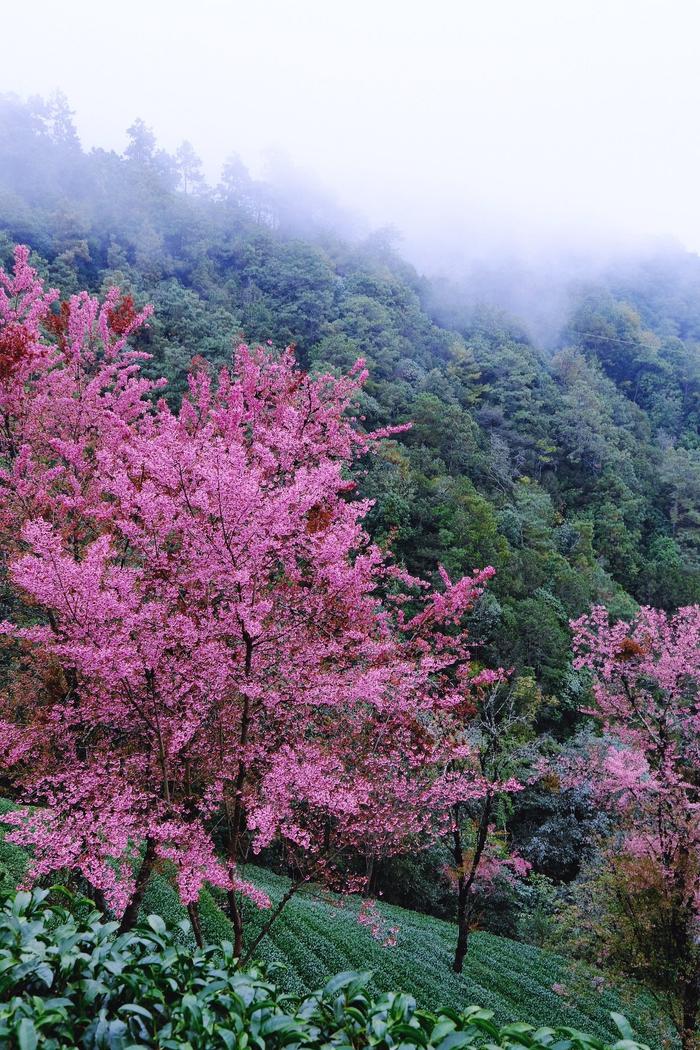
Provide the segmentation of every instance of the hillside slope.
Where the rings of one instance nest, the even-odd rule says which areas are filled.
[[[452,923],[391,905],[377,904],[383,932],[396,929],[396,945],[387,948],[357,919],[361,903],[358,897],[335,898],[309,887],[293,897],[256,953],[258,959],[277,969],[276,980],[288,992],[303,993],[325,984],[331,974],[347,970],[372,970],[375,991],[401,990],[412,994],[420,1007],[435,1009],[444,1006],[460,1009],[474,1003],[493,1010],[499,1024],[522,1018],[534,1024],[565,1025],[615,1040],[619,1037],[608,1013],[613,1010],[625,1013],[639,1035],[656,1048],[662,1045],[656,1029],[647,1022],[658,1013],[647,995],[619,993],[591,969],[575,969],[566,958],[535,947],[484,932],[475,932],[471,937],[465,974],[457,975],[450,969],[456,932]],[[160,874],[152,878],[144,900],[143,914],[157,913],[173,926],[188,916],[167,876]],[[203,937],[210,943],[233,938],[232,926],[212,895],[204,891],[200,903]],[[3,840],[0,824],[0,892],[14,890],[26,867],[27,853]],[[289,887],[289,881],[264,869],[248,867],[245,876],[277,902]],[[252,939],[268,915],[249,904],[245,917],[248,936]],[[15,807],[0,799],[0,815]]]
[[[632,1002],[605,984],[599,991],[594,970],[578,971],[562,956],[485,932],[475,932],[471,938],[465,974],[456,975],[451,968],[456,928],[449,922],[382,903],[376,907],[386,928],[398,928],[396,946],[386,948],[358,920],[359,898],[334,899],[310,889],[293,897],[256,954],[260,960],[280,968],[276,980],[290,992],[301,993],[324,984],[330,974],[346,970],[372,970],[375,991],[398,989],[412,993],[422,1008],[448,1006],[459,1009],[475,1003],[493,1010],[501,1024],[520,1016],[535,1024],[567,1025],[604,1037],[617,1038],[608,1014],[612,1009],[626,1013],[639,1033],[652,1044],[660,1045],[643,1018],[654,1007],[642,996]],[[171,886],[161,877],[152,881],[143,910],[159,912],[169,921],[178,921],[185,914]],[[204,934],[210,940],[233,937],[230,924],[210,896],[201,902]],[[246,869],[246,876],[275,901],[288,889],[288,880],[261,869]],[[247,917],[249,935],[254,935],[266,915],[251,908]]]

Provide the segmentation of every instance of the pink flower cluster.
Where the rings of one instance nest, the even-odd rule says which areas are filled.
[[[606,741],[592,751],[585,768],[579,771],[579,779],[591,783],[598,799],[617,814],[624,830],[623,852],[642,862],[636,869],[638,880],[648,878],[666,883],[680,907],[694,910],[700,933],[700,808],[696,791],[700,775],[700,606],[681,607],[674,614],[643,607],[632,623],[611,623],[606,611],[600,607],[573,623],[576,666],[592,671],[595,706],[591,712],[603,727]]]
[[[0,703],[0,768],[21,799],[40,808],[17,819],[14,838],[34,848],[33,878],[64,867],[80,871],[120,912],[132,896],[136,850],[147,839],[158,859],[173,866],[182,901],[193,902],[205,880],[269,906],[269,900],[238,877],[236,864],[249,851],[280,843],[292,862],[319,877],[333,879],[333,858],[350,849],[388,854],[444,832],[455,802],[485,792],[465,731],[476,694],[503,681],[503,671],[473,673],[463,619],[493,574],[491,567],[453,583],[444,571],[438,592],[398,570],[363,530],[369,502],[349,498],[348,470],[382,435],[363,433],[352,412],[365,373],[360,364],[347,378],[309,377],[296,368],[293,352],[238,346],[231,366],[215,377],[197,367],[179,412],[158,401],[127,341],[149,318],[112,289],[102,303],[83,292],[54,310],[55,293],[46,291],[19,247],[12,276],[0,271],[0,345],[9,347],[0,378],[0,545],[17,595],[31,608],[31,619],[0,624],[0,632],[22,660]],[[388,583],[403,596],[382,605],[378,595]],[[214,848],[216,834],[223,837],[226,860]]]

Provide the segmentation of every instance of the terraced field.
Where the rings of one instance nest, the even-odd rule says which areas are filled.
[[[424,1008],[447,1006],[459,1008],[475,1003],[493,1010],[499,1023],[519,1019],[538,1024],[566,1025],[615,1040],[619,1037],[608,1016],[611,1009],[626,1013],[638,1034],[653,1046],[662,1045],[658,1032],[646,1025],[644,1016],[653,1014],[652,1003],[640,994],[632,1001],[608,987],[596,991],[595,971],[575,973],[566,958],[527,945],[479,931],[472,936],[465,973],[458,976],[450,970],[456,930],[450,923],[388,905],[377,906],[385,926],[398,928],[396,946],[384,948],[358,920],[360,902],[357,898],[335,899],[308,889],[291,900],[256,953],[261,960],[278,968],[275,980],[289,992],[302,993],[324,984],[331,974],[345,970],[372,970],[374,989],[409,991]],[[144,902],[144,913],[156,912],[173,925],[187,916],[170,882],[161,875],[152,878]],[[209,943],[232,938],[232,927],[212,894],[204,893],[201,900],[202,928]],[[3,842],[0,834],[0,888],[11,890],[20,878],[27,858],[22,851]],[[288,886],[288,881],[263,869],[248,868],[245,876],[278,901]],[[252,938],[266,916],[250,905],[246,917],[248,935]],[[0,814],[10,806],[0,803]]]
[[[611,1010],[626,1012],[637,1032],[653,1045],[660,1045],[657,1033],[646,1026],[645,1014],[653,1005],[641,995],[632,1003],[609,987],[596,991],[595,971],[575,973],[565,958],[527,945],[479,931],[472,936],[465,974],[457,975],[450,970],[456,930],[450,923],[388,905],[377,907],[387,926],[398,927],[396,947],[383,947],[357,919],[360,901],[352,898],[340,901],[308,891],[293,898],[256,953],[262,961],[281,967],[275,979],[290,992],[303,992],[323,984],[331,973],[352,969],[373,971],[375,990],[403,989],[414,995],[420,1007],[450,1006],[459,1008],[476,1003],[493,1010],[502,1023],[518,1018],[539,1024],[563,1024],[605,1037],[620,1038],[608,1017]],[[150,886],[145,906],[175,920],[181,909],[173,889],[161,878]],[[212,897],[208,896],[202,902],[203,928],[208,940],[231,938],[231,926]],[[246,876],[275,900],[281,897],[288,885],[286,880],[261,869],[246,869]],[[249,935],[258,928],[263,914],[250,909],[247,918]],[[564,986],[571,995],[557,993],[551,986]]]

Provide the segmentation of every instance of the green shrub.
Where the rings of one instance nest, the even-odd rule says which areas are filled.
[[[54,1050],[71,1047],[97,1047],[124,1050],[147,1048],[227,1048],[350,1050],[368,1047],[455,1050],[464,1047],[517,1048],[550,1048],[554,1050],[603,1050],[611,1045],[569,1028],[538,1028],[521,1022],[497,1027],[492,1012],[475,1006],[460,1013],[446,1008],[437,1014],[418,1010],[412,996],[393,993],[374,995],[368,991],[371,973],[344,972],[330,979],[320,991],[299,998],[283,993],[256,967],[243,972],[237,968],[230,942],[194,951],[158,916],[150,914],[145,925],[128,934],[117,935],[117,923],[101,921],[98,913],[77,909],[81,917],[48,902],[48,890],[37,890],[8,898],[0,909],[0,1045],[11,1050]],[[618,1050],[639,1050],[625,1018],[612,1015],[623,1038],[612,1045]]]
[[[26,851],[5,841],[4,832],[8,826],[2,820],[3,816],[15,809],[14,805],[6,799],[0,798],[0,894],[12,894],[23,877],[27,866],[28,858]]]

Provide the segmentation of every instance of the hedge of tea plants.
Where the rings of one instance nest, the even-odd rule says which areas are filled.
[[[291,1050],[351,1050],[355,1048],[453,1050],[464,1047],[545,1048],[559,1050],[636,1050],[640,1048],[624,1016],[612,1015],[621,1037],[609,1043],[568,1027],[539,1027],[523,1022],[497,1025],[492,1011],[473,1005],[462,1011],[446,1008],[436,1013],[418,1009],[414,997],[399,993],[372,993],[370,972],[343,972],[325,981],[318,991],[299,997],[284,992],[258,967],[238,969],[230,941],[194,950],[178,934],[187,935],[186,923],[172,930],[159,915],[149,915],[145,923],[130,933],[118,935],[116,922],[104,922],[97,911],[85,910],[85,902],[71,909],[51,901],[49,891],[39,889],[6,898],[0,910],[0,1045],[11,1050],[56,1050],[73,1047],[137,1050],[144,1048]]]

